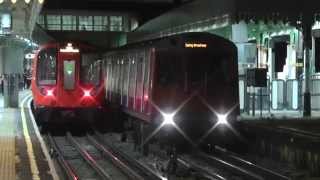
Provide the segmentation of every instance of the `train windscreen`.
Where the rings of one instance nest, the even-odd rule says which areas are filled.
[[[81,74],[80,72],[81,78],[81,82],[85,84],[90,84],[99,85],[101,78],[101,68],[102,64],[100,59],[99,61],[97,55],[93,54],[82,54],[81,61]]]
[[[162,87],[166,87],[172,85],[177,85],[181,87],[183,87],[184,82],[182,62],[178,55],[164,51],[158,54],[157,60],[158,58],[159,60],[157,61],[158,71],[157,81]]]
[[[185,58],[184,64],[185,63],[186,70],[185,71],[187,82],[186,86],[188,90],[197,89],[204,89],[210,92],[211,88],[215,86],[215,84],[219,84],[219,86],[227,86],[233,83],[236,79],[236,72],[235,68],[236,64],[234,59],[232,59],[231,55],[223,54],[213,54],[201,52],[186,53],[184,56]]]
[[[57,76],[57,61],[56,57],[57,55],[57,49],[53,48],[47,48],[49,49],[44,49],[40,51],[38,55],[37,72],[37,81],[39,85],[54,85],[56,84]]]
[[[191,83],[196,83],[200,81],[203,81],[206,76],[209,79],[219,79],[223,82],[231,82],[234,77],[233,65],[234,63],[231,57],[219,55],[202,55],[200,56],[196,54],[188,54],[186,62],[187,62],[187,66],[188,82]]]
[[[171,54],[164,51],[158,54],[159,61],[157,61],[157,65],[159,68],[158,72],[157,81],[163,87],[168,87],[174,85],[185,91],[190,91],[203,89],[205,86],[208,91],[212,83],[225,84],[229,84],[236,79],[235,72],[235,62],[230,55],[219,55],[207,53],[203,51],[194,52],[188,52],[180,55],[171,53]]]

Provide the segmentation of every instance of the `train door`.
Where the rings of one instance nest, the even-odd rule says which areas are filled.
[[[58,92],[58,96],[60,96],[61,100],[64,101],[63,104],[68,104],[69,102],[71,107],[73,103],[74,105],[74,100],[78,100],[77,93],[74,93],[74,91],[79,91],[78,87],[79,85],[79,78],[80,58],[80,54],[78,53],[68,53],[60,52],[59,55],[59,60],[60,68],[59,72],[60,76],[60,83],[59,87],[60,89]]]

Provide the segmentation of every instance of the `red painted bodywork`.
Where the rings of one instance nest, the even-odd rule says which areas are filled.
[[[60,52],[59,49],[64,48],[66,44],[51,43],[46,45],[42,46],[37,53],[33,62],[32,82],[31,87],[33,95],[34,100],[34,104],[36,107],[53,108],[65,108],[67,109],[80,108],[97,107],[102,106],[105,97],[104,82],[101,77],[99,86],[91,84],[85,84],[81,83],[80,78],[80,55],[82,48],[89,48],[78,44],[76,47],[80,49],[80,53]],[[40,51],[47,48],[57,48],[57,78],[56,85],[45,86],[37,84],[37,76],[36,74],[39,70],[37,68],[38,55]],[[65,90],[63,86],[63,59],[72,59],[76,61],[75,75],[76,79],[76,84],[74,90]],[[45,89],[43,91],[51,90],[53,95],[51,96],[41,94],[41,89]],[[85,97],[83,92],[87,90],[91,90],[91,96]]]

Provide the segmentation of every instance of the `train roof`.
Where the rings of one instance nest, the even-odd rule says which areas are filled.
[[[155,46],[161,46],[161,44],[170,41],[173,43],[177,40],[193,40],[198,38],[202,40],[207,40],[214,43],[223,43],[233,47],[233,48],[237,48],[236,47],[233,42],[220,36],[205,32],[186,32],[188,33],[183,33],[170,36],[143,41],[139,42],[137,42],[125,45],[121,47],[112,49],[108,52],[111,53],[115,51],[122,50],[135,49],[148,47]]]
[[[49,42],[40,46],[39,50],[47,48],[61,48],[66,47],[70,42],[73,47],[81,49],[82,52],[95,52],[99,50],[95,47],[85,43],[77,41],[64,41],[60,42],[52,41],[53,42]]]

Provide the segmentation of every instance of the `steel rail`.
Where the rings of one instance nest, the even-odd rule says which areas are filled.
[[[320,138],[320,134],[318,133],[314,133],[306,131],[303,130],[290,127],[279,126],[278,128],[277,126],[278,129],[289,132],[292,132],[296,134],[301,135],[307,136],[311,138],[318,139]]]
[[[58,147],[56,142],[49,132],[47,136],[48,137],[49,143],[51,147],[52,148],[54,153],[56,153],[58,162],[62,168],[66,175],[69,180],[76,180],[80,179],[78,175],[76,174],[74,170],[70,165],[65,159],[61,152],[61,151]]]
[[[148,180],[150,179],[155,180],[162,180],[165,178],[158,173],[152,170],[152,169],[138,161],[139,160],[134,159],[125,153],[117,149],[112,145],[109,142],[105,141],[102,134],[96,131],[94,133],[98,140],[98,141],[102,143],[104,147],[107,147],[111,152],[112,153],[116,155],[123,160],[128,164],[138,170],[146,176]]]
[[[241,176],[243,176],[247,179],[254,180],[265,180],[265,178],[259,175],[254,172],[248,170],[244,168],[231,163],[224,160],[215,156],[208,155],[204,153],[200,152],[195,155],[198,157],[209,164],[213,165],[217,165],[218,164],[219,166],[224,168],[237,174]]]
[[[202,174],[202,176],[209,178],[212,178],[220,180],[227,180],[227,178],[223,177],[224,176],[217,174],[219,173],[211,172],[209,171],[199,165],[194,164],[196,163],[186,162],[188,161],[182,158],[179,158],[177,159],[180,164],[184,166],[197,171]]]
[[[180,165],[186,169],[191,169],[196,171],[202,175],[202,176],[210,179],[214,178],[220,180],[225,180],[228,178],[224,177],[218,173],[210,171],[209,171],[206,169],[195,163],[190,162],[190,161],[185,159],[182,157],[177,157],[177,160]],[[151,148],[152,149],[148,149],[154,154],[155,154],[160,157],[164,159],[167,158],[165,154],[161,152]]]
[[[134,171],[122,161],[117,157],[110,151],[101,144],[90,135],[87,134],[87,138],[91,144],[92,143],[106,158],[110,159],[114,166],[115,165],[117,167],[131,179],[136,180],[144,180],[144,178],[142,177]]]
[[[285,180],[289,180],[292,178],[287,177],[269,169],[263,167],[255,164],[251,162],[240,157],[236,154],[218,146],[215,146],[215,150],[217,151],[227,158],[232,161],[234,161],[238,164],[241,164],[242,167],[244,167],[249,170],[262,175],[265,177],[268,177],[268,179],[274,179]]]
[[[70,142],[76,149],[81,155],[82,158],[98,173],[101,178],[106,180],[110,180],[112,179],[110,175],[104,171],[104,170],[94,159],[87,151],[83,149],[83,148],[73,137],[70,132],[67,132],[67,138]]]

